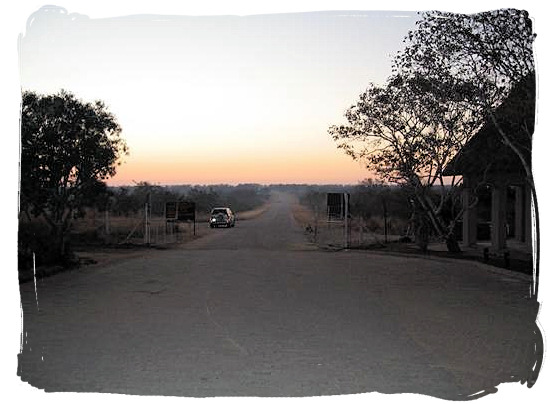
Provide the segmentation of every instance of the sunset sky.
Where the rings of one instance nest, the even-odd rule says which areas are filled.
[[[418,15],[413,11],[337,11],[305,12],[308,8],[273,11],[252,8],[248,13],[239,8],[233,13],[220,7],[220,14],[195,10],[145,7],[141,1],[133,7],[113,9],[90,6],[87,2],[69,1],[70,6],[38,8],[31,12],[21,38],[19,52],[21,87],[41,93],[54,93],[66,89],[85,101],[103,100],[121,124],[130,152],[110,184],[119,185],[147,181],[159,184],[272,183],[357,183],[370,175],[363,166],[339,151],[327,132],[328,126],[345,122],[343,114],[370,82],[383,83],[390,73],[392,56],[402,48],[404,35],[413,28]]]
[[[99,18],[84,15],[87,9],[48,7],[31,15],[20,46],[21,87],[43,93],[54,93],[64,88],[85,101],[103,100],[118,119],[131,152],[109,184],[117,185],[145,181],[162,184],[201,183],[357,183],[369,175],[365,168],[339,151],[326,131],[331,124],[344,123],[343,114],[370,82],[382,83],[391,71],[391,57],[402,47],[402,39],[414,25],[417,15],[413,12],[337,12],[188,17],[181,15],[148,15]]]

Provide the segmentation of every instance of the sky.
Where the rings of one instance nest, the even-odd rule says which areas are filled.
[[[41,91],[54,91],[61,85],[86,100],[103,99],[120,121],[132,153],[112,181],[121,184],[144,180],[161,183],[186,183],[246,181],[287,181],[288,177],[310,183],[321,177],[328,182],[355,183],[368,175],[360,165],[340,153],[327,135],[326,127],[343,119],[343,113],[357,98],[369,81],[383,80],[388,73],[389,55],[400,46],[396,28],[397,43],[377,30],[373,41],[345,42],[339,47],[329,46],[342,37],[335,35],[309,48],[318,64],[310,65],[295,35],[287,54],[282,44],[271,53],[261,50],[252,56],[242,49],[235,54],[236,39],[224,31],[223,46],[217,54],[196,48],[192,58],[182,59],[189,52],[169,52],[170,46],[183,46],[184,41],[177,43],[177,35],[164,36],[162,41],[119,28],[93,38],[76,28],[82,21],[46,31],[58,42],[42,45],[32,57],[46,56],[41,62],[51,67],[40,72],[18,51],[18,37],[26,38],[28,18],[47,2],[35,0],[4,3],[0,33],[2,60],[0,67],[0,95],[4,157],[0,161],[8,190],[2,200],[6,233],[17,235],[19,120],[21,86],[32,86]],[[441,0],[367,2],[363,0],[336,0],[257,2],[242,0],[211,0],[207,2],[160,0],[113,1],[109,0],[64,0],[57,3],[69,13],[87,16],[91,24],[112,22],[129,15],[197,16],[206,15],[244,16],[261,14],[339,10],[416,10],[442,9]],[[537,123],[534,140],[533,162],[540,209],[541,239],[543,250],[549,233],[547,207],[550,203],[547,184],[548,116],[548,80],[545,72],[550,71],[546,56],[550,23],[545,5],[538,0],[508,1],[467,0],[446,6],[446,10],[471,13],[503,7],[527,8],[532,15],[538,37],[534,45],[538,74]],[[44,402],[96,402],[98,398],[106,402],[135,402],[132,397],[85,394],[46,394],[23,383],[16,375],[21,323],[16,271],[5,271],[1,292],[4,323],[9,331],[2,335],[0,377],[5,395]],[[483,403],[519,402],[540,403],[548,390],[550,369],[546,359],[538,381],[532,389],[514,384],[500,385],[498,394],[484,397]],[[544,268],[540,275],[541,329],[548,328],[548,276]],[[418,395],[377,396],[375,402],[434,402],[439,401]],[[232,64],[233,69],[212,77],[213,65],[206,64],[205,60],[229,63],[230,55],[243,56]],[[11,268],[15,268],[16,237],[4,241]],[[242,150],[237,154],[222,155],[225,145],[216,144],[213,139],[232,140],[231,150]],[[301,398],[300,402],[342,402],[341,397]],[[259,126],[252,118],[242,119],[251,108],[267,124]],[[387,46],[382,59],[369,59],[369,52],[375,52],[377,46]],[[147,27],[147,32],[165,33],[169,23],[158,21],[155,30]],[[196,68],[191,76],[180,74],[183,66]],[[364,402],[365,396],[346,397],[345,402]],[[549,258],[542,252],[540,266],[546,268]],[[223,85],[233,71],[234,87]],[[169,60],[171,68],[157,70],[158,65]],[[295,66],[313,67],[300,75]],[[83,73],[83,61],[93,66],[92,70]],[[277,150],[286,150],[281,159],[273,159]],[[335,55],[347,59],[347,64],[338,64]],[[252,83],[245,92],[237,83]],[[258,38],[245,37],[251,45],[259,42]],[[285,110],[280,106],[281,93],[285,95]],[[172,83],[166,88],[160,86],[168,77]],[[141,398],[140,402],[157,402],[155,398]],[[317,27],[317,35],[322,35],[325,25]],[[103,48],[94,55],[92,44]],[[294,57],[275,59],[275,54]],[[255,28],[266,35],[265,26]],[[300,38],[314,42],[312,35]],[[124,41],[142,41],[125,46]],[[301,24],[291,25],[295,33]],[[61,66],[56,58],[65,57]],[[223,106],[208,110],[205,106]],[[178,130],[170,128],[175,121]],[[160,111],[160,119],[152,117]],[[236,173],[249,175],[237,178]],[[214,163],[222,164],[216,171]]]
[[[99,18],[83,15],[84,10],[47,6],[31,15],[20,43],[21,84],[23,89],[49,94],[65,89],[86,101],[102,99],[119,121],[131,152],[108,184],[119,185],[142,181],[164,184],[199,183],[357,183],[369,175],[363,166],[338,150],[327,132],[330,125],[345,123],[343,115],[370,82],[383,83],[391,71],[391,58],[402,46],[402,40],[418,18],[415,12],[337,12],[273,14],[241,16],[217,16],[147,15]]]

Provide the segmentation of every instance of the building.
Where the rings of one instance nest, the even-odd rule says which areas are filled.
[[[462,240],[464,245],[472,245],[477,243],[479,222],[478,217],[480,189],[490,189],[490,240],[493,251],[505,250],[507,237],[511,235],[519,242],[531,245],[532,239],[532,178],[528,178],[526,167],[531,168],[531,148],[535,117],[535,75],[528,75],[514,87],[507,98],[496,110],[492,118],[488,117],[487,122],[470,140],[445,168],[444,175],[459,175],[463,177],[462,195],[463,207]]]

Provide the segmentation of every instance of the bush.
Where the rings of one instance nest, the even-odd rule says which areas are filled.
[[[66,249],[65,255],[61,256],[58,248],[52,245],[52,233],[50,228],[44,222],[37,220],[31,222],[20,220],[19,224],[18,241],[18,267],[19,271],[33,269],[33,260],[36,267],[48,265],[67,265],[71,260],[73,256],[69,248]]]

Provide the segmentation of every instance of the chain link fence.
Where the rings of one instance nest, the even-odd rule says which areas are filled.
[[[84,245],[105,244],[110,245],[133,244],[163,244],[180,242],[191,239],[196,235],[197,227],[193,221],[181,222],[165,219],[164,204],[158,203],[149,206],[145,205],[137,212],[124,215],[118,215],[109,210],[87,209],[84,217],[74,219],[70,234],[71,240],[74,245]],[[205,220],[203,217],[197,220]]]

